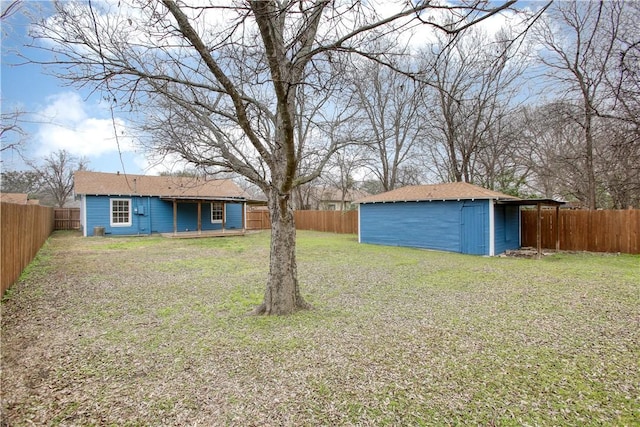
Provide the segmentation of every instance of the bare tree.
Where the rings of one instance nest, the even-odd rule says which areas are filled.
[[[583,138],[583,129],[580,122],[582,111],[579,106],[568,102],[555,102],[541,105],[535,108],[523,109],[521,119],[516,122],[522,131],[519,136],[518,157],[521,164],[529,168],[527,184],[531,186],[531,192],[549,197],[561,197],[588,207],[589,188],[586,173]],[[629,138],[631,124],[601,117],[593,118],[592,132],[594,143],[594,169],[597,180],[596,204],[603,208],[621,209],[630,206],[639,206],[640,200],[640,144],[630,143]]]
[[[42,187],[42,179],[41,174],[37,171],[20,171],[4,170],[1,172],[0,185],[0,191],[8,193],[26,193],[30,197],[37,197]]]
[[[82,170],[86,170],[88,163],[85,159],[77,158],[65,150],[60,150],[45,157],[42,165],[31,165],[40,175],[42,181],[42,185],[40,194],[50,199],[58,207],[62,207],[66,204],[73,192],[73,174],[77,171]]]
[[[596,145],[600,148],[597,153],[596,164],[600,182],[603,188],[602,201],[600,205],[606,208],[623,209],[630,207],[640,208],[640,139],[638,135],[638,129],[632,124],[615,120],[600,119],[603,128],[598,134],[599,143]]]
[[[476,159],[474,169],[474,182],[483,187],[520,197],[528,195],[527,184],[531,170],[530,163],[522,161],[520,156],[523,139],[521,135],[523,131],[519,120],[520,115],[518,110],[500,114],[494,123],[484,135],[485,142],[484,149],[479,152]]]
[[[118,12],[93,8],[91,3],[56,3],[56,17],[37,26],[40,36],[48,38],[50,48],[58,58],[51,61],[65,69],[61,76],[78,84],[103,89],[113,103],[146,112],[160,149],[176,153],[192,163],[239,173],[261,188],[267,197],[272,226],[270,271],[263,302],[254,313],[285,314],[308,307],[299,290],[295,252],[295,228],[291,201],[293,190],[319,176],[328,159],[339,147],[338,142],[324,137],[326,130],[319,117],[330,119],[337,94],[324,101],[322,112],[315,108],[333,86],[335,61],[344,63],[345,52],[383,61],[384,56],[366,49],[372,41],[387,33],[395,34],[418,23],[454,33],[512,5],[515,1],[507,1],[491,8],[479,0],[451,6],[434,6],[428,1],[398,3],[397,11],[383,17],[367,2],[295,1],[248,1],[217,7],[215,3],[200,2],[196,5],[168,0],[119,2]],[[313,124],[313,131],[300,138],[298,116],[307,113],[303,120]],[[313,157],[314,168],[302,174],[299,168],[301,159]],[[314,96],[306,98],[307,105],[300,106],[300,91]],[[440,25],[443,13],[448,17],[446,28]]]
[[[452,36],[441,36],[425,56],[430,65],[434,81],[432,85],[432,96],[424,98],[427,103],[428,118],[431,122],[429,136],[433,142],[430,150],[432,159],[442,181],[493,182],[492,176],[497,174],[488,162],[483,165],[476,165],[484,156],[485,161],[493,154],[504,149],[503,126],[508,123],[507,115],[513,107],[512,102],[518,92],[516,84],[523,73],[524,63],[516,55],[518,46],[511,43],[511,38],[504,29],[491,36],[477,28],[471,28],[464,33]]]
[[[23,127],[21,121],[25,113],[22,111],[16,110],[7,112],[2,111],[1,115],[0,136],[0,153],[6,154],[5,152],[13,150],[19,152],[25,143],[27,134]]]
[[[309,147],[305,150],[300,150],[300,157],[298,163],[298,175],[305,176],[317,169],[319,159],[317,153],[322,151],[326,146],[341,147],[340,151],[351,150],[353,146],[359,142],[354,129],[353,120],[355,112],[351,97],[346,90],[349,82],[343,78],[347,64],[333,59],[331,63],[332,72],[336,76],[324,84],[322,93],[315,90],[304,90],[304,85],[300,91],[298,106],[303,109],[296,116],[297,124],[296,128],[297,136],[297,141],[304,141],[299,148]],[[300,209],[318,209],[318,195],[330,182],[319,177],[304,184],[296,186],[293,190],[294,207]],[[323,167],[324,178],[328,175]],[[335,97],[336,93],[341,93],[343,96]],[[331,158],[326,159],[330,167]],[[328,109],[323,107],[328,104]]]
[[[23,1],[21,0],[15,0],[9,1],[2,2],[2,7],[0,13],[0,21],[3,21],[13,15],[19,11],[22,5]]]
[[[518,158],[520,163],[530,168],[530,178],[527,183],[532,193],[550,198],[559,197],[569,200],[585,203],[588,191],[581,135],[582,129],[573,117],[580,114],[580,110],[573,104],[560,102],[556,102],[523,109],[517,124],[522,130],[518,137],[519,143]]]
[[[421,109],[422,86],[408,76],[398,73],[384,64],[361,60],[356,62],[350,76],[350,82],[355,94],[355,104],[360,113],[359,121],[361,129],[362,146],[368,149],[370,160],[367,168],[380,182],[384,191],[392,190],[401,183],[401,169],[411,163],[417,164],[420,151],[419,147],[424,141],[424,128],[426,124]],[[411,60],[401,53],[396,54],[402,62],[394,68],[411,69]],[[383,48],[387,51],[392,48]]]
[[[631,124],[637,132],[640,127],[640,29],[637,24],[640,19],[640,2],[627,2],[622,5],[624,12],[619,16],[620,20],[617,27],[610,29],[613,33],[616,43],[614,47],[615,53],[613,59],[609,65],[610,71],[606,76],[606,85],[613,102],[606,105],[606,109],[599,110],[598,115],[607,118],[612,118]]]
[[[596,113],[606,120],[602,148],[597,159],[601,173],[600,178],[614,208],[640,207],[640,28],[637,24],[640,20],[640,2],[628,2],[623,4],[624,12],[620,16],[620,22],[614,33],[616,37],[615,54],[609,72],[606,77],[606,85],[611,101]]]
[[[25,141],[26,133],[23,128],[21,121],[25,113],[20,110],[7,111],[3,108],[1,113],[0,132],[0,153],[6,154],[5,151],[13,150],[18,151],[24,145]],[[2,2],[0,14],[0,18],[2,35],[4,37],[8,32],[5,20],[20,11],[22,4],[22,0],[15,0],[13,1]],[[5,48],[3,43],[2,53],[4,54]]]
[[[586,203],[591,210],[597,207],[597,190],[598,184],[596,179],[594,122],[599,110],[605,108],[607,97],[605,89],[606,78],[615,60],[615,49],[617,36],[626,4],[621,1],[578,2],[574,0],[556,3],[550,10],[547,20],[537,27],[537,41],[546,48],[540,52],[540,60],[548,70],[546,76],[553,85],[562,89],[561,95],[565,101],[574,101],[581,111],[579,116],[574,116],[583,132],[582,138],[583,146],[582,155],[587,186]]]
[[[364,151],[361,146],[348,146],[337,152],[330,162],[328,170],[323,179],[332,189],[337,190],[340,197],[340,209],[344,211],[348,208],[346,201],[348,197],[350,202],[354,200],[349,196],[354,195],[357,188],[356,175],[362,171],[363,167],[367,164],[367,160],[364,156]]]

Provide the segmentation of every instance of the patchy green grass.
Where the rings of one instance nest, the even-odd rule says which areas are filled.
[[[302,292],[315,309],[286,317],[252,317],[245,314],[261,301],[268,270],[269,234],[261,233],[242,237],[177,240],[154,237],[118,238],[80,238],[70,233],[54,235],[2,306],[2,391],[2,423],[8,425],[390,425],[638,425],[640,414],[640,256],[564,253],[539,260],[478,257],[403,248],[360,245],[354,236],[299,231],[298,236],[298,268]]]

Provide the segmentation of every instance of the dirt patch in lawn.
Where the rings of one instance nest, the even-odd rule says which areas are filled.
[[[523,247],[523,248],[511,250],[508,250],[499,256],[510,257],[523,258],[532,259],[537,258],[538,254],[537,249],[530,247]],[[541,251],[540,255],[543,257],[553,255],[557,252]]]

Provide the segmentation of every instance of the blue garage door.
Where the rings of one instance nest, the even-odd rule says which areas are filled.
[[[478,204],[468,205],[467,204],[462,208],[461,241],[462,245],[461,250],[462,253],[470,254],[483,255],[487,253],[485,246],[484,231],[483,206]]]

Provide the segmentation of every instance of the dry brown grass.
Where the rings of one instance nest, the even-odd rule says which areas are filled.
[[[2,305],[2,425],[152,425],[263,425],[637,425],[640,415],[638,360],[640,356],[640,257],[579,254],[552,256],[541,261],[467,256],[409,249],[359,245],[352,236],[299,232],[298,259],[302,291],[316,309],[281,318],[250,317],[245,314],[260,302],[268,266],[268,233],[223,239],[175,240],[156,238],[80,238],[68,233],[56,233]]]

